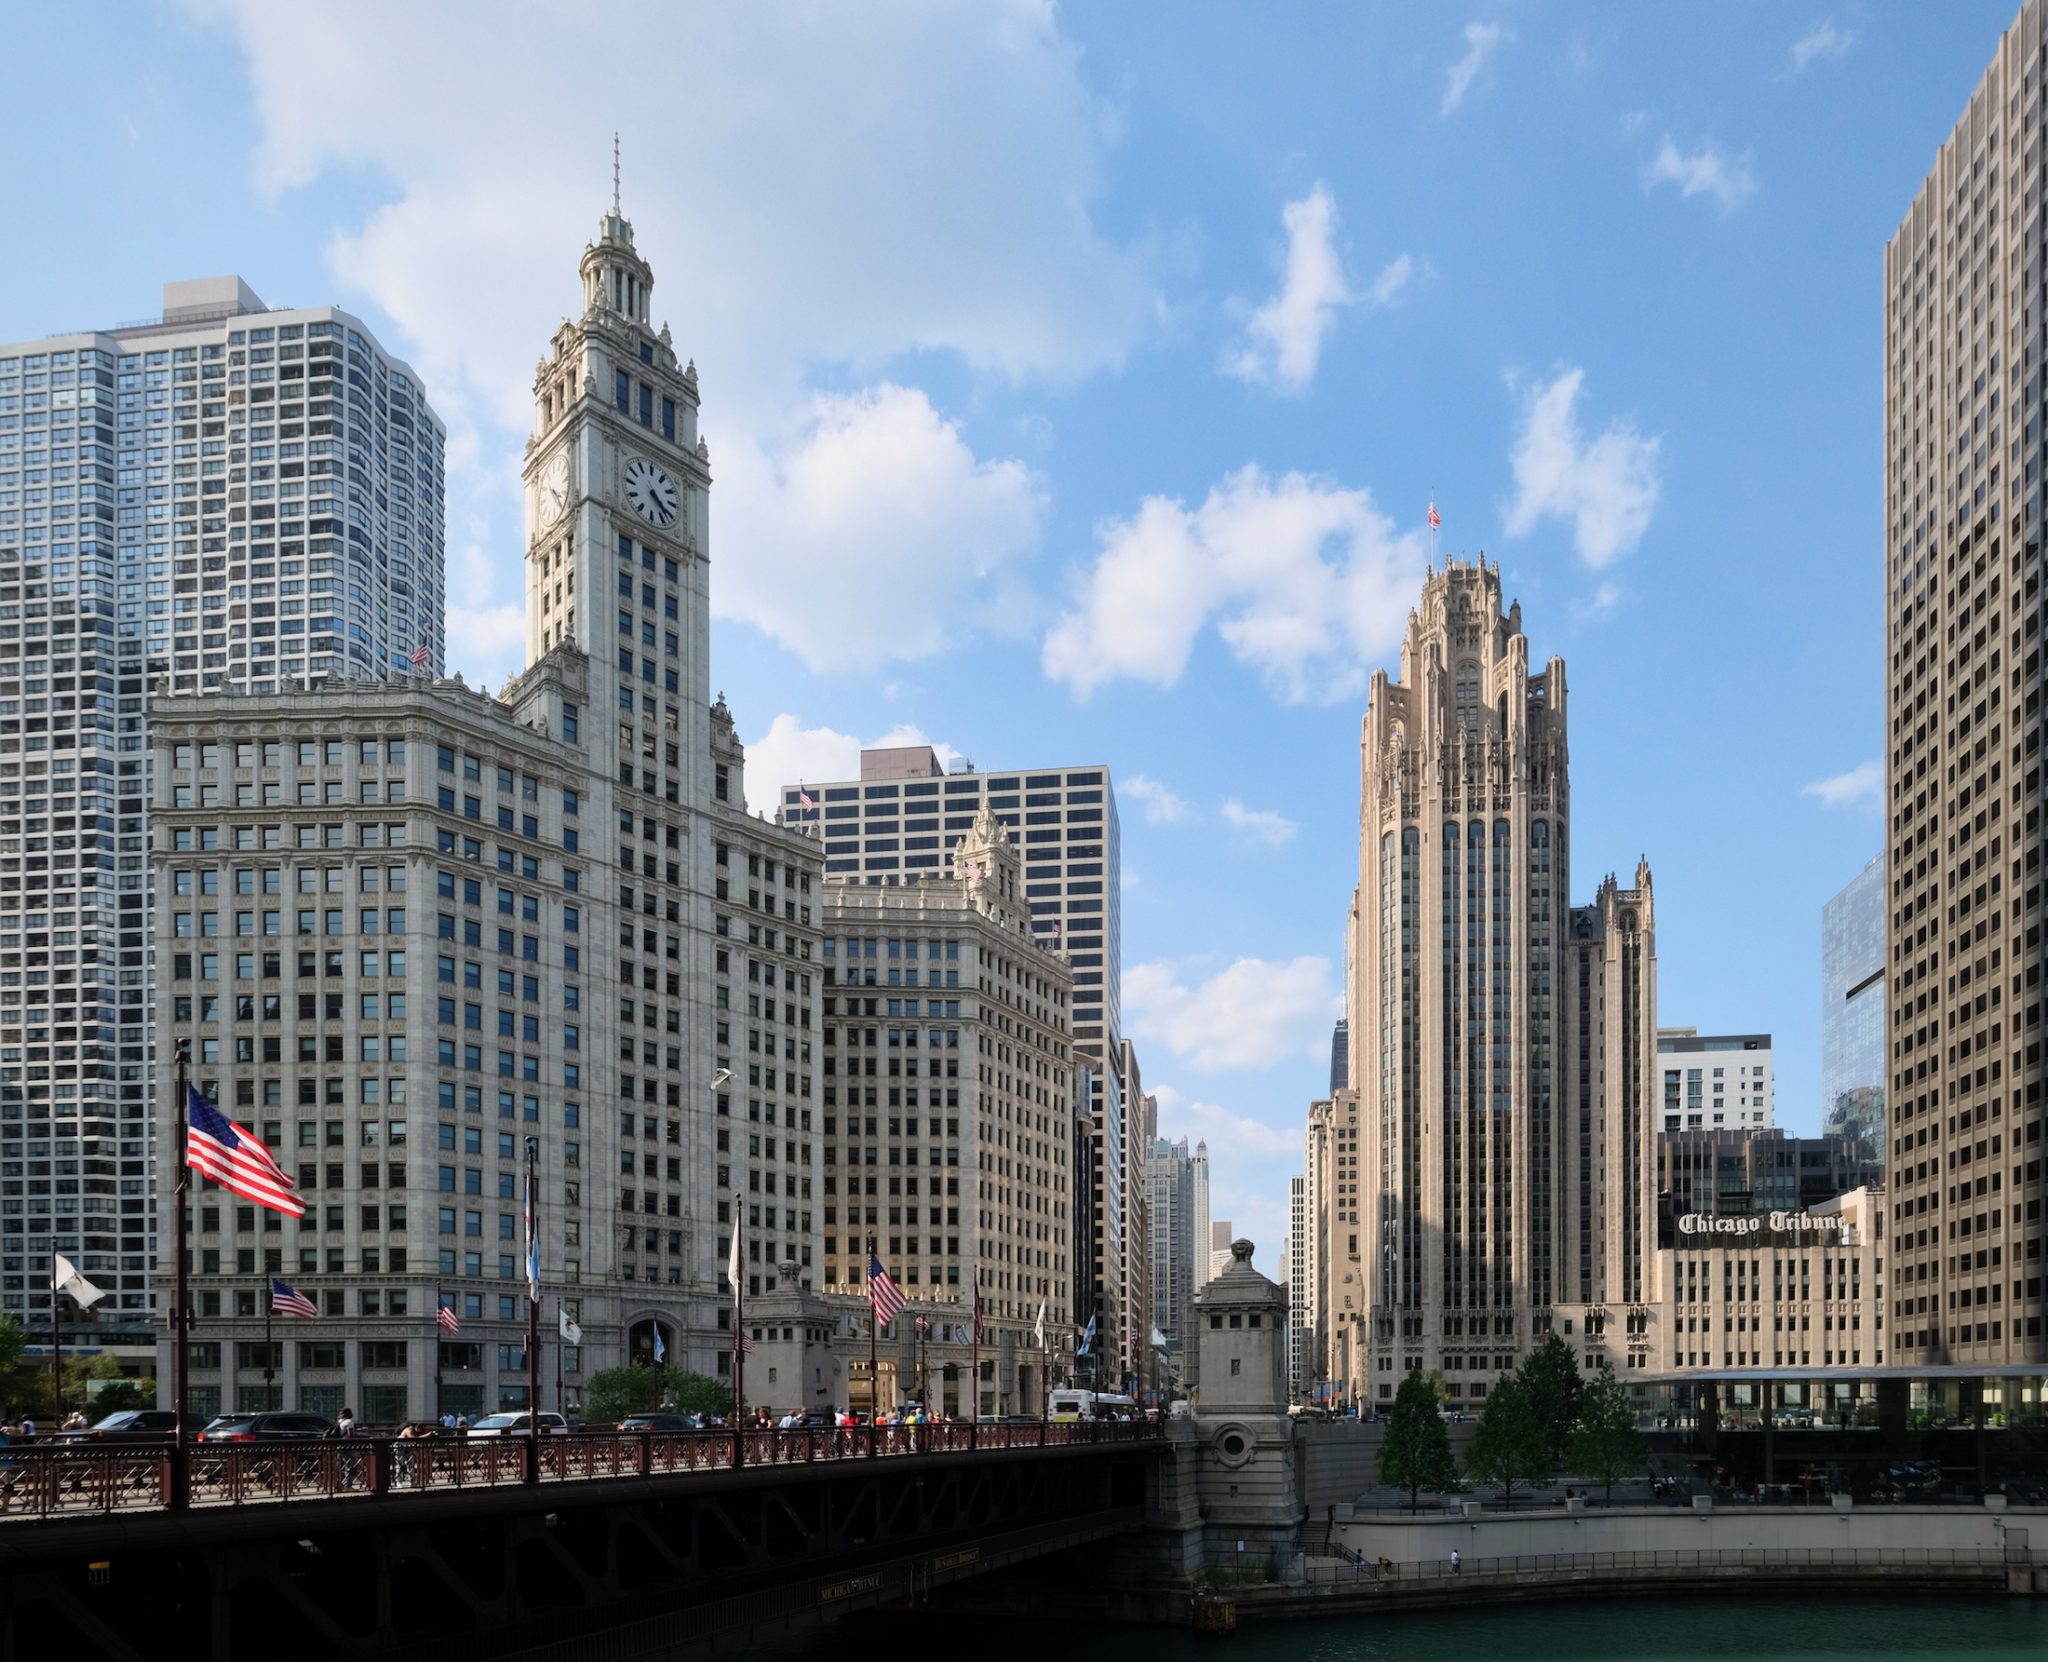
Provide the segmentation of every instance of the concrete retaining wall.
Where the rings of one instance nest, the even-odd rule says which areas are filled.
[[[1468,1561],[1533,1555],[1664,1552],[1734,1552],[1744,1548],[1803,1550],[2022,1550],[2030,1544],[2048,1548],[2048,1510],[2022,1509],[1876,1507],[1840,1511],[1818,1508],[1777,1509],[1742,1506],[1701,1511],[1651,1508],[1575,1513],[1552,1511],[1467,1516],[1366,1516],[1346,1523],[1340,1510],[1337,1542],[1375,1561],[1383,1555],[1398,1564],[1446,1560],[1454,1546]]]

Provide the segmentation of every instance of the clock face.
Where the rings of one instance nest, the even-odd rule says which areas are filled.
[[[679,510],[679,496],[675,484],[663,470],[644,459],[635,458],[627,463],[624,477],[626,497],[633,509],[653,524],[667,528],[676,522]]]
[[[559,453],[549,462],[541,475],[539,483],[539,510],[543,524],[551,524],[561,516],[567,506],[570,470],[567,453]]]

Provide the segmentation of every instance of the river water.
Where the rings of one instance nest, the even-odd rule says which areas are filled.
[[[969,1619],[937,1613],[859,1618],[772,1653],[795,1662],[845,1662],[849,1656],[961,1655],[978,1662],[1383,1662],[1823,1662],[1834,1658],[1883,1658],[1895,1662],[2044,1662],[2048,1657],[2048,1601],[1994,1597],[1745,1596],[1733,1592],[1700,1598],[1604,1598],[1242,1625],[1230,1640],[1202,1638],[1181,1630]]]

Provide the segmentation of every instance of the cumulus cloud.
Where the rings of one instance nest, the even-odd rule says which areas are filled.
[[[1710,197],[1723,217],[1737,210],[1758,189],[1750,154],[1730,155],[1708,143],[1689,153],[1682,152],[1671,137],[1666,134],[1655,157],[1643,168],[1642,181],[1645,192],[1665,183],[1675,185],[1684,199],[1703,194]]]
[[[1242,379],[1273,384],[1291,392],[1305,387],[1315,374],[1323,338],[1339,309],[1353,301],[1334,241],[1336,210],[1332,195],[1319,182],[1306,198],[1283,207],[1283,222],[1289,238],[1282,290],[1253,313],[1248,326],[1249,341],[1226,359],[1225,369]]]
[[[1142,774],[1134,774],[1121,783],[1119,793],[1142,804],[1148,822],[1157,824],[1178,822],[1188,815],[1189,806],[1185,799],[1160,782]]]
[[[928,655],[956,642],[959,633],[1001,623],[1009,590],[1020,580],[1013,562],[1036,545],[1045,496],[1041,481],[1019,460],[980,460],[919,389],[886,384],[859,394],[812,399],[787,443],[770,451],[743,445],[724,465],[724,534],[739,554],[715,567],[714,608],[718,614],[752,623],[819,671],[859,669]]]
[[[1239,661],[1254,669],[1288,702],[1329,702],[1351,697],[1363,688],[1367,661],[1397,643],[1426,560],[1426,545],[1417,531],[1399,533],[1366,492],[1292,472],[1276,480],[1249,465],[1220,482],[1197,509],[1164,497],[1148,498],[1131,518],[1099,526],[1100,553],[1079,580],[1072,606],[1047,633],[1041,657],[1046,674],[1084,695],[1120,677],[1169,688],[1180,678],[1199,632],[1211,623]]]
[[[1487,59],[1507,36],[1501,25],[1474,21],[1466,25],[1462,35],[1467,50],[1448,68],[1440,115],[1449,116],[1460,106]]]
[[[250,164],[261,188],[278,195],[337,174],[371,204],[335,234],[326,253],[343,302],[388,316],[454,437],[473,427],[483,436],[477,471],[450,484],[488,513],[507,594],[521,594],[519,514],[511,487],[531,415],[531,367],[559,318],[580,305],[576,262],[609,200],[612,128],[624,124],[624,207],[656,275],[653,312],[700,367],[715,469],[713,605],[736,604],[778,638],[815,642],[809,581],[786,584],[787,624],[765,592],[737,593],[745,552],[719,540],[743,456],[786,490],[814,443],[847,442],[842,425],[905,434],[904,362],[933,353],[986,378],[1065,384],[1120,362],[1157,316],[1147,256],[1103,233],[1094,216],[1113,133],[1052,8],[1030,0],[936,9],[908,0],[844,8],[621,6],[607,28],[572,27],[548,9],[506,9],[479,1],[348,0],[277,7],[266,0],[184,0],[189,12],[232,36],[245,61],[257,119]],[[983,557],[974,538],[993,524],[1012,547],[1027,491],[1013,472],[986,478],[956,456],[952,484],[974,510],[952,527],[963,563]],[[622,38],[636,62],[683,67],[689,119],[671,119],[660,102],[593,98],[564,90],[617,85]],[[870,389],[845,409],[813,401],[821,387]],[[779,505],[783,520],[825,527],[813,502]],[[307,64],[349,97],[307,96]],[[924,431],[927,463],[947,454],[923,413]],[[846,552],[826,544],[811,559],[845,561]],[[973,584],[948,596],[975,603]]]
[[[1264,1067],[1292,1057],[1327,1054],[1330,1024],[1341,1006],[1341,990],[1328,958],[1303,956],[1284,961],[1242,958],[1205,979],[1192,979],[1183,965],[1162,961],[1142,963],[1126,971],[1123,982],[1123,1008],[1128,1031],[1141,1042],[1160,1047],[1170,1056],[1205,1072]]]
[[[1223,805],[1221,813],[1227,824],[1272,847],[1282,847],[1296,835],[1296,823],[1275,811],[1249,809],[1236,799],[1228,799]]]
[[[824,726],[805,728],[796,714],[778,714],[763,735],[745,743],[746,758],[745,777],[747,804],[753,811],[774,813],[784,787],[858,778],[861,749],[932,744],[942,766],[949,767],[959,754],[950,744],[933,741],[915,725],[900,725],[869,741]]]
[[[1576,411],[1584,371],[1569,367],[1548,383],[1530,387],[1525,404],[1524,423],[1510,456],[1517,492],[1507,511],[1505,527],[1508,536],[1526,535],[1542,518],[1553,516],[1572,521],[1577,554],[1591,567],[1602,568],[1637,546],[1646,530],[1661,489],[1657,466],[1660,440],[1641,437],[1627,421],[1615,420],[1594,441],[1586,442],[1579,429]]]
[[[1845,55],[1859,38],[1853,30],[1838,28],[1830,18],[1822,20],[1791,45],[1790,54],[1793,74],[1801,73],[1816,61],[1837,59]]]
[[[1184,1136],[1192,1143],[1207,1142],[1213,1167],[1219,1159],[1241,1156],[1262,1156],[1286,1159],[1302,1154],[1305,1136],[1300,1125],[1276,1126],[1214,1103],[1198,1101],[1170,1083],[1147,1088],[1158,1100],[1160,1137],[1176,1141]]]
[[[1225,356],[1224,370],[1239,378],[1294,392],[1304,389],[1315,375],[1324,338],[1342,308],[1359,304],[1377,308],[1391,304],[1410,280],[1414,261],[1404,253],[1384,267],[1362,293],[1353,293],[1335,244],[1336,206],[1327,188],[1318,182],[1307,197],[1283,207],[1283,222],[1289,238],[1281,290],[1251,315],[1246,342]]]
[[[1802,795],[1817,800],[1826,808],[1865,808],[1878,806],[1884,784],[1884,770],[1881,762],[1874,759],[1863,762],[1843,773],[1810,782],[1802,788]]]

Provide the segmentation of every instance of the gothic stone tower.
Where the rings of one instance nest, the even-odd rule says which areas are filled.
[[[1368,1322],[1351,1387],[1361,1399],[1383,1404],[1407,1369],[1443,1369],[1455,1399],[1475,1398],[1546,1329],[1558,1291],[1555,1262],[1561,1050],[1560,1019],[1569,829],[1564,663],[1556,658],[1532,674],[1518,604],[1503,611],[1499,571],[1483,561],[1431,571],[1405,634],[1398,682],[1376,672],[1363,727],[1359,879],[1349,949],[1351,1080],[1359,1102],[1360,1267]]]

